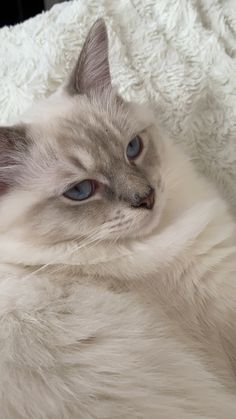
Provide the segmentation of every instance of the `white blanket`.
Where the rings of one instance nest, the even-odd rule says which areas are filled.
[[[110,61],[113,80],[125,97],[141,101],[153,101],[157,114],[169,133],[186,148],[187,152],[193,157],[198,167],[218,182],[222,190],[231,201],[232,207],[236,213],[236,9],[236,0],[78,0],[57,5],[50,12],[44,13],[20,25],[0,29],[0,122],[4,124],[12,121],[35,100],[48,95],[63,81],[78,55],[88,29],[97,17],[103,16],[107,24],[110,43]]]

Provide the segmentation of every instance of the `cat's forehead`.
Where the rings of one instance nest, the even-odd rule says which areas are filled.
[[[37,159],[40,165],[57,167],[62,175],[70,176],[70,172],[76,176],[79,170],[82,176],[89,174],[99,173],[105,176],[113,172],[121,169],[126,146],[133,136],[141,132],[152,123],[152,115],[142,107],[127,103],[117,98],[116,94],[109,90],[102,96],[87,97],[82,95],[71,97],[62,95],[51,98],[40,105],[31,115],[31,123],[34,127],[32,136],[35,144],[33,160]]]
[[[118,156],[124,144],[132,134],[135,127],[133,127],[132,116],[125,108],[110,102],[110,108],[100,101],[99,102],[91,101],[81,98],[82,100],[75,101],[74,105],[71,109],[71,112],[67,112],[57,117],[53,126],[53,130],[52,134],[57,146],[66,158],[77,159],[85,169],[89,169],[95,166],[98,167],[110,161],[112,157]]]
[[[84,159],[89,160],[88,154],[96,158],[101,154],[111,153],[116,154],[121,147],[135,135],[144,129],[150,124],[150,115],[145,116],[142,108],[142,117],[140,117],[139,109],[133,105],[122,101],[111,91],[107,91],[103,96],[88,98],[86,96],[66,97],[55,97],[41,104],[31,115],[33,122],[37,121],[36,125],[40,134],[41,139],[36,141],[42,141],[42,145],[49,146],[59,150],[64,153],[73,155],[79,150]]]

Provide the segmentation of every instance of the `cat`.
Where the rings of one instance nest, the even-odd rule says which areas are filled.
[[[236,354],[236,293],[235,276],[236,260],[235,223],[226,204],[212,184],[197,173],[190,159],[164,132],[152,111],[146,106],[124,101],[112,85],[108,57],[108,39],[104,21],[100,18],[92,26],[70,77],[57,92],[25,113],[15,125],[0,128],[0,405],[1,419],[84,419],[92,418],[111,419],[126,418],[165,419],[236,418]]]

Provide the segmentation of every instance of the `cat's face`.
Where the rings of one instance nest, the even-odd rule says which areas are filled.
[[[4,226],[10,229],[15,225],[20,236],[31,236],[47,244],[85,239],[89,242],[139,237],[150,233],[157,224],[163,204],[163,187],[161,175],[161,145],[156,138],[157,133],[149,112],[142,107],[125,102],[119,97],[111,86],[108,63],[106,30],[102,21],[98,21],[90,31],[82,52],[68,84],[58,93],[33,109],[24,119],[24,124],[18,127],[0,129],[2,147],[0,188],[4,210],[9,212],[8,221],[4,220]]]

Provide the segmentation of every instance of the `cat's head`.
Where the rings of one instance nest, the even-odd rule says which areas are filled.
[[[55,94],[35,107],[22,119],[22,123],[16,126],[0,128],[0,220],[0,228],[2,232],[14,231],[22,240],[39,241],[48,245],[63,242],[69,243],[86,239],[91,242],[104,240],[109,241],[133,239],[150,233],[158,222],[163,204],[163,186],[161,174],[161,162],[162,146],[151,113],[141,106],[124,101],[112,87],[108,59],[108,43],[106,30],[103,20],[98,20],[90,30],[76,65],[67,83]]]

